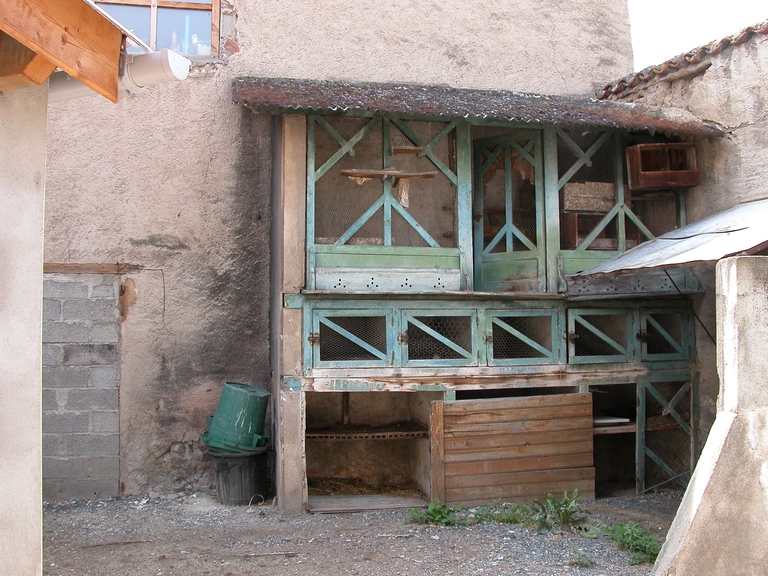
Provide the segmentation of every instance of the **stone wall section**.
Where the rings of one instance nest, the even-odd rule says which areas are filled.
[[[119,317],[119,277],[111,274],[46,274],[44,278],[43,305],[43,491],[45,500],[103,498],[119,494]]]
[[[694,222],[739,203],[766,198],[765,182],[768,177],[768,119],[767,111],[768,94],[768,34],[754,36],[743,44],[730,47],[704,61],[708,66],[699,67],[699,75],[672,81],[661,79],[621,95],[618,100],[687,110],[703,120],[715,123],[726,131],[725,136],[718,138],[698,137],[696,143],[702,184],[685,192],[688,222]],[[715,360],[717,355],[715,343],[697,321],[697,366],[700,372],[701,416],[700,439],[704,440],[715,418],[719,383]],[[715,333],[715,274],[713,264],[693,268],[705,291],[692,299],[696,314],[711,335]]]

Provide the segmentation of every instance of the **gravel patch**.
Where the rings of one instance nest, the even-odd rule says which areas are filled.
[[[487,523],[468,527],[441,527],[410,524],[408,510],[392,510],[342,514],[319,514],[281,520],[271,503],[255,506],[230,507],[218,504],[210,494],[197,493],[151,498],[118,498],[96,501],[51,502],[44,505],[44,563],[46,575],[82,575],[231,576],[243,574],[278,575],[326,575],[341,574],[376,576],[417,575],[605,575],[629,576],[650,574],[651,565],[629,566],[629,554],[605,537],[589,539],[572,534],[537,533],[535,529],[519,525]],[[664,491],[642,496],[603,499],[583,504],[592,515],[607,523],[634,521],[644,525],[663,541],[683,492]],[[595,564],[587,568],[572,564],[576,559],[590,558]]]

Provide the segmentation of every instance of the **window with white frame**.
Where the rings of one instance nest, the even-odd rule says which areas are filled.
[[[181,54],[206,56],[218,54],[219,6],[218,0],[190,0],[180,1],[158,0],[97,0],[98,6],[132,32],[154,50],[171,49]],[[133,47],[128,44],[128,53],[141,53],[143,50],[137,46]]]

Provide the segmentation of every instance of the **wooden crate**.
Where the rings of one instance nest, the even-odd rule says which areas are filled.
[[[650,191],[665,190],[677,188],[687,188],[699,185],[700,179],[695,145],[691,143],[655,143],[637,145],[626,148],[626,153],[628,172],[628,186],[631,191]]]
[[[576,489],[587,499],[594,498],[594,483],[592,417],[591,394],[557,394],[503,399],[433,403],[432,422],[432,499],[439,498],[449,504],[471,507],[490,503],[496,499],[511,502],[529,503],[534,498],[545,498],[548,493],[559,495]]]
[[[569,212],[606,214],[613,208],[616,203],[615,194],[615,187],[613,183],[595,182],[584,182],[582,183],[571,182],[564,184],[563,203],[563,211]]]

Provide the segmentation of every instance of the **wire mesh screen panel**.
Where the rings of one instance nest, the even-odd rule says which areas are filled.
[[[570,362],[627,361],[631,356],[631,349],[628,337],[630,329],[631,315],[629,311],[597,310],[570,310],[568,333]]]
[[[450,123],[339,117],[314,117],[312,128],[314,163],[314,200],[313,215],[315,244],[454,248],[457,244],[456,185],[456,126]]]
[[[685,317],[683,311],[641,311],[641,327],[640,336],[642,340],[642,359],[647,360],[682,359],[688,358],[687,344],[684,340],[684,327]]]
[[[692,439],[691,435],[692,417],[692,389],[689,383],[673,382],[645,384],[645,442],[644,446],[645,460],[645,487],[647,488],[673,480],[684,487],[689,479],[692,469]]]
[[[491,336],[489,348],[489,359],[492,364],[531,364],[559,362],[559,341],[553,338],[556,327],[556,312],[552,311],[533,315],[509,313],[493,313],[491,320]]]
[[[314,228],[315,227],[315,244],[332,244],[338,241],[382,195],[381,181],[357,184],[355,180],[341,176],[340,171],[365,167],[381,167],[381,143],[382,135],[381,122],[375,122],[357,144],[339,158],[315,184]],[[331,135],[325,125],[338,134],[343,141],[348,141],[356,135],[362,133],[372,120],[367,118],[323,117],[315,127],[315,171],[320,170],[342,146]],[[352,245],[383,245],[383,212],[379,209],[368,218],[346,243]]]
[[[404,337],[401,337],[407,351],[406,357],[408,363],[441,365],[470,365],[475,363],[476,357],[473,344],[474,336],[473,326],[474,322],[474,315],[423,315],[416,313],[405,313],[406,328]]]
[[[331,313],[318,313],[315,319],[316,330],[314,339],[316,366],[338,365],[375,366],[391,363],[387,348],[387,318],[386,314],[376,315],[342,315]]]
[[[561,216],[560,221],[561,249],[568,250],[584,249],[593,250],[617,250],[616,222],[603,227],[587,245],[582,245],[592,231],[597,229],[606,216],[612,211],[617,202],[615,186],[616,172],[613,139],[603,132],[574,132],[558,131],[557,157],[558,161],[558,176],[561,184],[560,193]]]

